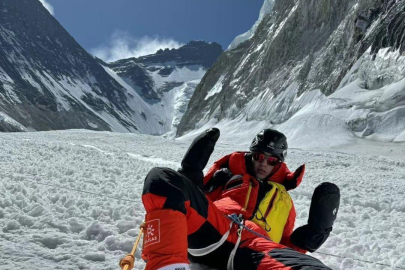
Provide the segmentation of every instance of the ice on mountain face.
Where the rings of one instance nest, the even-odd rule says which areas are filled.
[[[241,43],[251,38],[254,34],[257,28],[265,16],[270,13],[273,9],[275,2],[275,0],[265,0],[262,7],[260,11],[259,18],[255,23],[251,29],[245,33],[242,34],[236,37],[231,43],[228,47],[227,50],[231,50],[235,48]]]
[[[0,67],[0,79],[3,83],[7,82],[11,84],[14,84],[14,82],[4,70]]]
[[[4,126],[5,130],[1,130],[4,131],[29,131],[29,129],[28,129],[4,113],[2,112],[0,112],[0,122],[1,126]]]
[[[404,80],[390,84],[379,89],[370,90],[364,88],[365,83],[360,79],[355,79],[331,95],[326,96],[318,90],[304,92],[301,96],[297,96],[297,84],[291,84],[286,90],[276,97],[270,92],[263,92],[249,102],[246,107],[247,117],[240,117],[233,119],[224,119],[219,122],[203,122],[193,134],[197,133],[210,126],[215,125],[221,127],[224,134],[232,134],[235,126],[243,130],[252,130],[250,136],[245,136],[245,143],[249,143],[250,137],[260,130],[250,128],[251,124],[256,125],[260,124],[263,128],[273,127],[285,133],[289,139],[290,147],[311,148],[336,147],[340,145],[344,145],[355,140],[356,136],[360,136],[388,141],[399,141],[403,140],[402,130],[405,130],[405,107],[402,100],[405,84]],[[379,111],[374,110],[375,104],[380,102],[383,106]],[[235,107],[235,114],[233,115],[231,107],[229,118],[240,112]],[[325,137],[319,137],[319,132]],[[363,75],[368,73],[362,72]],[[381,110],[388,107],[386,110]]]
[[[369,50],[361,57],[342,81],[347,84],[338,90],[329,97],[344,99],[346,107],[358,112],[356,117],[352,117],[347,121],[354,132],[361,132],[359,135],[366,137],[385,140],[398,141],[401,136],[397,137],[405,127],[405,113],[403,109],[405,105],[405,71],[403,67],[405,64],[405,57],[398,54],[398,51],[392,51],[388,48],[380,50],[375,56],[371,55]]]
[[[193,80],[186,83],[185,83],[177,93],[174,100],[174,114],[172,122],[172,126],[171,130],[175,135],[175,130],[180,122],[181,118],[187,109],[188,103],[192,96],[200,80]]]
[[[393,83],[385,87],[385,89],[382,95],[378,101],[381,105],[380,104],[380,109],[384,111],[391,109],[391,108],[400,106],[405,105],[405,78],[400,81],[396,83]]]
[[[2,86],[5,91],[5,96],[11,101],[9,102],[16,103],[22,103],[22,102],[16,93],[14,87],[10,84],[6,84],[6,83]]]
[[[206,100],[210,98],[210,97],[215,95],[221,92],[222,88],[222,84],[225,77],[223,74],[218,80],[218,81],[207,94],[204,100]]]
[[[206,71],[202,66],[185,66],[185,67],[178,68],[180,67],[174,67],[170,74],[167,76],[161,76],[158,71],[151,72],[149,73],[153,79],[155,84],[155,89],[156,91],[163,87],[166,82],[186,82],[195,80],[200,79],[203,77]]]
[[[184,113],[187,109],[188,104],[200,80],[199,79],[182,83],[178,86],[173,87],[168,91],[161,91],[161,99],[160,103],[152,104],[150,105],[156,114],[161,115],[164,122],[165,129],[169,132],[165,134],[165,137],[173,137],[176,131],[178,125]]]
[[[401,132],[394,140],[394,142],[404,142],[405,140],[405,128],[404,131]]]

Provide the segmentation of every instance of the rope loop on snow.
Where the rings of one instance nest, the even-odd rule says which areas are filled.
[[[389,268],[403,269],[405,270],[405,268],[400,267],[386,264],[382,263],[375,262],[366,260],[359,259],[346,257],[333,254],[326,253],[317,251],[313,253],[317,253],[323,255],[330,256],[342,259],[350,259],[355,261],[364,262],[362,263],[376,264],[382,266],[391,267]]]

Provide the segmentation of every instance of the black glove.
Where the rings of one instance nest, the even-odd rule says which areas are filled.
[[[285,187],[287,191],[293,189],[295,189],[301,181],[305,172],[305,164],[302,165],[296,169],[291,180],[290,178],[289,180],[284,182],[283,184]]]
[[[291,241],[294,245],[312,252],[318,249],[327,239],[331,231],[338,212],[340,201],[340,189],[334,184],[325,182],[319,185],[315,190],[313,194],[311,204],[308,221],[308,224],[298,228],[291,234]]]
[[[233,175],[231,171],[227,168],[222,168],[214,173],[212,177],[208,182],[205,187],[204,187],[207,192],[211,192],[218,188],[219,187],[225,185],[226,182],[228,182],[228,180],[232,178]]]
[[[296,246],[309,251],[312,252],[316,251],[327,239],[329,236],[330,232],[332,229],[321,231],[312,227],[311,228],[308,224],[298,228],[292,233],[291,238],[291,242]]]
[[[202,189],[203,181],[203,171],[214,149],[216,143],[220,135],[220,130],[216,128],[212,128],[207,130],[194,139],[188,150],[182,160],[181,167],[178,171],[192,181],[198,186]]]

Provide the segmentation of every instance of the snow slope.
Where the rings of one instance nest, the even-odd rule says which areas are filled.
[[[170,140],[146,135],[126,134],[73,130],[71,131],[23,133],[0,133],[0,242],[0,269],[28,268],[33,269],[118,269],[118,260],[131,250],[144,216],[141,198],[143,179],[153,166],[164,166],[176,169],[189,145],[191,137],[178,140]],[[342,197],[341,208],[331,236],[315,256],[334,269],[388,269],[405,269],[405,227],[405,203],[403,199],[405,191],[405,143],[375,143],[363,140],[355,146],[363,152],[353,155],[355,148],[348,147],[331,150],[304,150],[295,148],[290,150],[286,161],[291,170],[303,163],[307,164],[307,172],[301,186],[292,192],[297,211],[297,227],[306,222],[312,190],[324,180],[340,185]],[[232,151],[248,149],[246,142],[250,131],[238,132],[234,128],[234,134],[223,134],[209,163]],[[144,264],[137,250],[135,269],[144,269]],[[204,269],[200,266],[193,265],[192,269]],[[244,140],[235,140],[239,136],[245,136]],[[372,261],[376,264],[356,260]],[[325,255],[319,253],[327,253],[335,256]]]
[[[248,115],[240,115],[234,119],[226,118],[219,121],[209,118],[208,114],[196,124],[197,129],[184,136],[192,136],[213,125],[220,126],[225,137],[236,138],[241,143],[248,143],[250,139],[262,129],[272,127],[285,133],[289,139],[289,146],[308,149],[330,147],[342,147],[347,144],[356,145],[363,138],[371,142],[382,141],[405,142],[405,80],[402,73],[405,61],[405,57],[400,55],[398,51],[390,52],[384,48],[373,58],[369,51],[362,56],[343,79],[337,91],[327,97],[318,89],[298,94],[298,83],[293,83],[287,89],[277,96],[268,91],[263,92],[250,100],[244,109]],[[382,80],[380,76],[382,70],[394,77],[390,83],[386,82],[380,84],[376,83]],[[222,87],[222,80],[218,80],[219,87],[213,87],[212,91]],[[241,132],[245,136],[234,135]],[[262,121],[254,119],[266,118]],[[271,115],[271,120],[265,119]],[[235,112],[239,109],[235,107]]]

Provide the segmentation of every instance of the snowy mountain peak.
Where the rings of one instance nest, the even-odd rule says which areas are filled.
[[[206,72],[207,69],[212,66],[222,52],[221,46],[216,43],[209,43],[202,41],[192,41],[187,44],[177,49],[170,49],[160,50],[155,54],[134,58],[119,60],[106,65],[114,72],[142,98],[160,119],[161,130],[159,134],[171,131],[174,134],[181,117],[187,108],[188,102],[192,95],[196,86]]]

